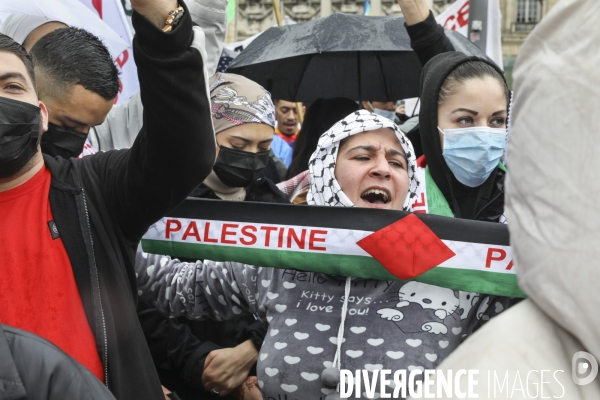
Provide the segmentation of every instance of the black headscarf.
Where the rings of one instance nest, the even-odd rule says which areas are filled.
[[[466,219],[474,219],[477,214],[491,199],[495,191],[495,184],[498,177],[498,168],[496,168],[482,185],[472,188],[462,184],[456,179],[443,158],[438,128],[438,96],[443,83],[448,75],[461,64],[472,61],[479,61],[487,63],[494,68],[504,77],[503,72],[491,61],[457,52],[447,52],[434,57],[424,67],[421,78],[421,105],[419,117],[420,132],[423,150],[432,178],[443,194],[456,217]]]

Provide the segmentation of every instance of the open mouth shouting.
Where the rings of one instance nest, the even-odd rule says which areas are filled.
[[[362,201],[366,207],[377,208],[385,208],[391,201],[391,195],[389,190],[380,188],[369,188],[362,193],[360,197]]]

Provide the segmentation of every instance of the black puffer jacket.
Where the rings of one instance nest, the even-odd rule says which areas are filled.
[[[88,370],[54,345],[42,338],[31,333],[9,326],[0,324],[0,400],[62,400],[67,399],[90,400],[115,400],[107,388]]]

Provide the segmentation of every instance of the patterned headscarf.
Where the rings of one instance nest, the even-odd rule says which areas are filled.
[[[242,76],[234,74],[216,73],[210,80],[210,87],[211,111],[215,133],[216,134],[232,127],[248,123],[262,123],[275,128],[276,124],[275,113],[275,108],[269,92],[256,83]]]
[[[406,155],[408,162],[409,191],[402,210],[409,210],[409,205],[416,196],[416,191],[419,184],[416,175],[416,161],[412,144],[392,121],[388,119],[364,110],[358,110],[337,123],[320,137],[318,145],[309,162],[309,167],[311,184],[307,197],[308,205],[355,207],[341,188],[334,174],[340,141],[353,135],[382,128],[389,128],[394,131]]]

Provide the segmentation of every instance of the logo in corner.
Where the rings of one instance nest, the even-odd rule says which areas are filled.
[[[575,384],[580,385],[586,385],[592,382],[596,377],[598,373],[598,363],[595,357],[591,354],[583,351],[579,351],[574,354],[572,358],[572,378]]]

